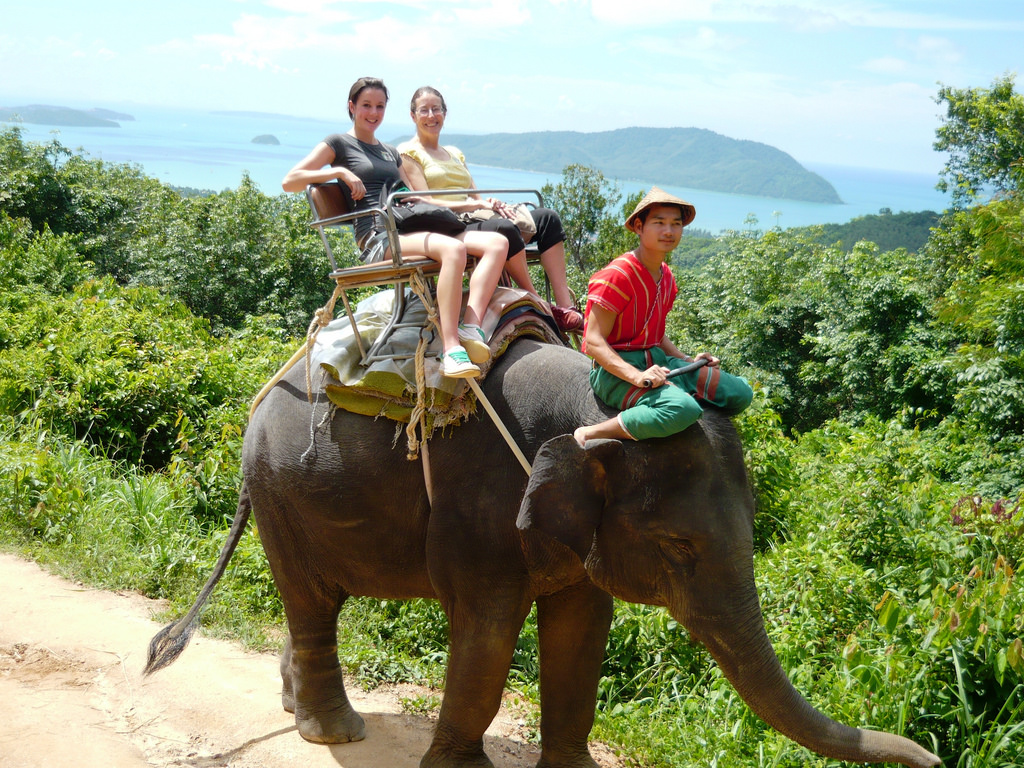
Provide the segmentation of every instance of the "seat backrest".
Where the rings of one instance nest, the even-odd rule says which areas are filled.
[[[337,269],[337,265],[325,227],[351,225],[353,221],[351,201],[339,182],[325,182],[308,185],[306,189],[306,196],[314,217],[310,225],[319,232],[333,271]]]
[[[308,185],[307,190],[307,198],[317,220],[323,220],[345,215],[351,212],[348,201],[341,188],[339,183],[330,182]]]

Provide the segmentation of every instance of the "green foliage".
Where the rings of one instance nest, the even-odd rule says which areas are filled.
[[[84,259],[78,250],[74,237],[67,235],[56,235],[45,224],[42,231],[34,236],[28,220],[23,218],[13,219],[0,210],[0,253],[3,257],[0,267],[0,291],[8,291],[20,286],[37,286],[47,293],[65,293],[92,274],[92,265]]]
[[[937,188],[951,192],[954,204],[961,206],[970,203],[987,191],[1006,192],[1021,192],[1024,188],[1024,96],[1014,92],[1014,76],[1009,74],[995,80],[989,89],[941,87],[936,101],[947,108],[943,124],[936,131],[935,150],[951,153]]]
[[[299,195],[265,196],[244,176],[238,189],[205,196],[184,196],[128,165],[111,165],[74,154],[55,141],[45,145],[23,143],[19,127],[0,130],[0,247],[14,259],[0,270],[0,282],[35,281],[52,291],[67,290],[91,272],[112,277],[120,284],[145,284],[160,287],[210,322],[215,332],[240,328],[250,316],[276,316],[278,325],[295,333],[305,329],[315,311],[331,293],[325,277],[328,268],[321,243],[308,226],[309,208]]]
[[[0,525],[4,540],[25,548],[45,559],[54,559],[81,578],[107,588],[132,588],[160,597],[181,589],[195,589],[202,573],[196,573],[196,553],[204,533],[196,520],[189,515],[189,493],[161,476],[141,472],[97,455],[84,443],[48,433],[36,419],[10,424],[0,435],[4,447],[0,455]]]
[[[11,217],[28,219],[35,231],[41,230],[45,224],[59,233],[66,231],[64,223],[71,211],[71,199],[65,186],[61,184],[54,169],[72,153],[55,141],[45,144],[25,144],[22,140],[22,130],[19,126],[5,127],[0,130],[0,209]]]
[[[84,261],[93,262],[100,273],[109,274],[123,282],[130,277],[135,245],[140,233],[163,222],[162,213],[175,196],[155,180],[144,176],[138,167],[129,165],[111,165],[74,154],[54,140],[47,144],[26,144],[22,142],[20,128],[0,129],[0,213],[15,219],[27,219],[34,232],[50,231],[72,243]]]
[[[602,268],[613,259],[637,247],[638,243],[638,236],[626,228],[624,223],[646,193],[641,191],[627,196],[618,209],[614,210],[619,195],[608,195],[608,210],[599,220],[592,238],[592,257],[589,262],[592,266],[591,271]]]
[[[680,625],[663,610],[617,601],[606,653],[598,695],[602,708],[614,714],[656,701],[668,702],[685,695],[695,686],[704,684],[710,658],[704,647],[689,639]]]
[[[941,332],[950,351],[941,360],[947,375],[956,381],[952,394],[952,410],[960,424],[970,427],[975,435],[986,435],[989,442],[1007,442],[1008,446],[1017,442],[1024,433],[1024,261],[1024,200],[1017,195],[950,216],[934,245],[940,262],[947,270],[947,287],[937,302],[936,328]]]
[[[599,170],[580,165],[569,165],[563,169],[562,181],[555,185],[546,184],[541,191],[547,205],[559,211],[565,232],[565,247],[567,256],[581,272],[588,275],[605,264],[597,253],[594,244],[601,222],[616,205],[621,197],[617,188],[609,183]]]
[[[669,316],[668,333],[682,349],[694,352],[708,350],[719,356],[727,370],[740,373],[744,365],[752,369],[787,428],[799,428],[820,423],[836,413],[820,398],[820,390],[808,390],[801,378],[801,370],[808,358],[806,341],[815,336],[821,316],[820,305],[821,285],[810,277],[825,251],[800,234],[771,232],[758,239],[737,237],[726,240],[724,252],[691,270],[674,268],[680,288],[674,311]]]
[[[441,697],[436,695],[418,695],[411,697],[400,697],[399,701],[402,706],[402,711],[409,714],[422,715],[427,715],[436,713],[439,711],[441,703]]]
[[[4,327],[0,355],[0,407],[6,413],[32,412],[56,432],[100,446],[110,458],[153,467],[166,466],[178,440],[178,424],[182,414],[200,425],[209,417],[226,417],[222,410],[239,385],[240,366],[224,343],[211,338],[205,323],[151,289],[120,289],[109,280],[83,283],[74,293],[37,303],[23,293],[8,295],[0,304],[0,327]],[[259,379],[250,381],[247,390],[253,393],[259,387]],[[242,415],[236,407],[234,423],[240,427]]]
[[[727,239],[713,237],[705,230],[686,228],[679,245],[672,253],[668,261],[672,267],[681,270],[695,268],[710,260],[714,259],[727,250]]]
[[[265,197],[246,175],[237,190],[179,200],[165,227],[148,238],[133,279],[164,288],[167,292],[181,299],[192,311],[209,319],[214,328],[239,328],[250,315],[280,314],[283,327],[303,331],[314,313],[331,292],[325,277],[327,264],[322,245],[308,227],[309,207],[300,196]]]
[[[763,391],[755,391],[755,398],[751,406],[734,420],[745,447],[747,472],[755,494],[756,512],[754,523],[754,546],[758,552],[788,538],[792,522],[793,509],[797,501],[793,494],[796,472],[788,440],[783,432],[781,416],[769,407]]]
[[[884,208],[878,215],[867,215],[854,218],[844,224],[825,224],[815,228],[812,237],[815,242],[825,246],[836,244],[840,249],[849,252],[861,241],[870,241],[883,251],[902,249],[916,253],[929,241],[932,229],[939,223],[940,215],[932,211],[894,213]]]
[[[441,685],[448,656],[448,620],[436,601],[419,600],[401,601],[396,600],[350,599],[343,606],[339,623],[339,653],[342,665],[367,688],[386,682],[412,682]]]
[[[816,335],[807,339],[811,350],[810,360],[801,368],[800,377],[803,387],[827,393],[828,404],[838,413],[868,413],[889,419],[904,409],[935,407],[935,403],[916,374],[919,363],[927,357],[931,341],[928,330],[930,274],[928,261],[901,250],[881,253],[870,245],[861,243],[850,253],[839,256],[830,251],[810,279],[820,280],[823,287],[818,305],[821,316],[816,325]]]

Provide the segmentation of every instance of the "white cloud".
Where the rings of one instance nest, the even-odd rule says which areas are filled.
[[[292,13],[315,15],[333,6],[345,7],[349,9],[353,6],[366,6],[381,5],[380,0],[263,0],[263,5]],[[467,0],[389,0],[388,5],[395,7],[404,7],[427,11],[440,5],[454,5],[463,3]]]
[[[945,38],[929,36],[920,36],[909,48],[914,52],[919,60],[931,64],[951,65],[959,63],[963,57],[962,53],[953,42]]]
[[[425,58],[451,55],[465,46],[467,41],[493,36],[496,31],[528,22],[531,16],[524,0],[495,0],[487,5],[454,0],[427,3],[421,0],[388,4],[392,6],[408,5],[425,13],[404,13],[400,16],[367,12],[371,5],[351,0],[269,0],[266,5],[284,11],[287,15],[267,15],[243,14],[232,23],[230,33],[199,34],[191,38],[194,47],[212,52],[226,62],[258,68],[294,69],[288,61],[314,53],[327,59],[342,51],[348,56],[384,60],[390,65],[406,62],[422,63]]]
[[[712,11],[720,0],[591,0],[591,12],[596,19],[615,25],[657,26],[667,22],[688,21],[710,21],[714,16]]]
[[[825,6],[814,0],[627,0],[591,0],[591,9],[595,18],[609,24],[660,27],[667,23],[684,22],[725,23],[780,23],[796,29],[824,29],[839,26],[847,15],[841,2]]]
[[[986,30],[991,31],[1024,30],[1024,20],[1014,17],[1011,21],[1003,22],[990,18],[979,18],[963,6],[963,15],[951,15],[947,13],[915,13],[902,10],[899,3],[893,2],[896,10],[890,10],[882,0],[876,2],[832,0],[827,4],[814,0],[591,0],[591,12],[600,21],[615,25],[647,26],[656,27],[675,22],[734,23],[776,23],[798,31],[817,31],[842,27],[926,30]]]
[[[337,3],[337,0],[266,0],[265,5],[268,7],[284,11],[291,14],[315,16],[322,14],[324,10]]]
[[[863,70],[877,74],[888,75],[895,75],[902,74],[908,71],[909,65],[906,60],[892,56],[884,56],[867,61],[861,67]]]
[[[448,38],[424,32],[423,26],[409,24],[387,16],[366,21],[354,21],[348,16],[332,19],[326,18],[335,12],[325,9],[319,24],[311,24],[308,18],[297,16],[278,18],[244,15],[233,23],[231,33],[196,35],[190,45],[215,53],[226,64],[236,63],[257,68],[278,71],[295,71],[294,58],[303,57],[308,66],[316,66],[305,55],[311,53],[325,61],[335,61],[334,52],[344,51],[347,56],[386,56],[391,61],[409,60],[421,56],[436,55],[444,49]]]
[[[883,76],[896,76],[902,78],[914,78],[921,81],[933,82],[954,75],[964,58],[961,49],[947,38],[923,35],[915,38],[900,36],[897,42],[897,46],[903,55],[896,53],[878,56],[864,62],[859,68],[864,71]]]
[[[523,0],[492,0],[489,6],[479,1],[467,7],[453,9],[453,13],[459,22],[467,24],[471,27],[487,30],[499,29],[511,26],[520,26],[530,21],[531,15]],[[473,34],[475,30],[465,30],[469,34]]]
[[[693,34],[676,36],[667,34],[635,37],[621,50],[640,49],[653,56],[668,56],[668,57],[699,60],[704,65],[727,61],[727,54],[741,47],[744,42],[742,38],[730,35],[724,35],[709,27],[701,26]]]

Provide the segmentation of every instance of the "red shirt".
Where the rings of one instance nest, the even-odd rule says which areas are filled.
[[[607,340],[612,348],[618,350],[636,350],[658,346],[665,335],[667,317],[678,291],[674,278],[667,264],[662,263],[660,280],[656,281],[634,252],[628,252],[612,261],[608,266],[595,273],[589,281],[585,319],[589,323],[591,306],[595,304],[615,314],[616,319]],[[584,328],[584,353],[586,333]]]

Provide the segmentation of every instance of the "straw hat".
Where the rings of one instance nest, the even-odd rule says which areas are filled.
[[[695,208],[692,204],[674,196],[655,186],[650,190],[638,204],[635,209],[625,222],[625,228],[632,230],[632,225],[637,216],[646,209],[659,204],[666,204],[678,206],[682,209],[684,226],[689,225],[694,219],[696,214]]]

